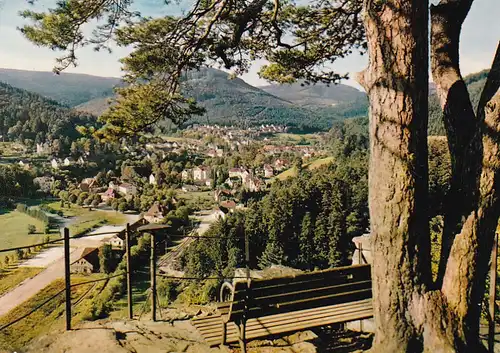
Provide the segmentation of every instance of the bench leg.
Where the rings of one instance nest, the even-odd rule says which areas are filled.
[[[247,352],[246,347],[246,324],[245,320],[242,320],[239,324],[239,343],[241,350],[242,353],[246,353]]]
[[[227,324],[228,323],[222,322],[222,330],[221,345],[226,345],[227,333]]]

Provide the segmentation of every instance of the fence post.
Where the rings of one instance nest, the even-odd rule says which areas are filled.
[[[131,246],[130,231],[130,226],[128,222],[126,225],[125,239],[126,243],[126,263],[127,267],[126,268],[127,274],[126,272],[127,280],[127,291],[128,309],[128,313],[129,319],[133,319],[133,310],[132,287],[132,282],[131,278],[132,274],[131,265],[131,257],[130,250]]]
[[[497,263],[498,241],[498,235],[499,234],[495,233],[492,251],[491,257],[490,278],[489,304],[489,325],[488,346],[490,352],[494,352],[495,332],[495,306],[496,292],[497,270]]]
[[[155,239],[154,232],[151,232],[151,253],[150,257],[151,285],[151,303],[152,321],[156,321],[156,244]]]
[[[70,246],[69,229],[64,227],[64,258],[65,280],[65,290],[66,324],[66,330],[71,330],[71,291],[70,268]]]

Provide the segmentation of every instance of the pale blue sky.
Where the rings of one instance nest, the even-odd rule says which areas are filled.
[[[497,44],[500,39],[500,0],[475,0],[469,15],[463,27],[461,42],[461,67],[464,74],[478,71],[489,67],[491,63]],[[22,25],[24,20],[17,15],[18,11],[28,7],[25,0],[0,0],[0,67],[29,70],[51,71],[54,64],[54,58],[59,54],[45,48],[36,47],[22,37],[16,27]],[[94,52],[90,47],[78,51],[79,63],[78,68],[69,68],[67,72],[83,73],[101,76],[120,76],[120,65],[117,60],[127,54],[129,50],[117,47],[111,55],[106,52]],[[167,6],[163,5],[164,0],[135,0],[136,6],[145,14],[154,16],[179,13],[180,7],[171,5]],[[355,54],[347,58],[337,62],[333,68],[340,73],[354,73],[363,69],[366,65],[367,58]],[[267,83],[257,77],[258,66],[263,63],[256,63],[249,73],[241,77],[252,85],[262,85]],[[37,0],[41,8],[54,4],[56,0]],[[345,83],[357,85],[352,80]]]

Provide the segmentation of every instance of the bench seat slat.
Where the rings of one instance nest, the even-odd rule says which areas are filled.
[[[322,308],[323,311],[315,309],[315,313],[308,310],[296,311],[292,313],[279,314],[258,319],[251,319],[247,321],[246,337],[250,339],[297,330],[301,330],[319,326],[368,318],[373,316],[372,301],[369,299],[351,303],[351,307],[344,305],[340,307],[337,305]],[[201,332],[206,341],[212,346],[220,344],[222,329],[220,325],[215,325],[214,330]],[[230,343],[239,341],[236,326],[233,322],[229,322],[227,328],[227,335],[226,342]]]
[[[247,332],[253,329],[262,327],[263,325],[267,327],[277,326],[292,322],[303,322],[306,316],[308,321],[315,318],[337,316],[343,314],[351,313],[357,311],[372,310],[372,305],[371,301],[359,301],[361,302],[350,303],[350,305],[341,307],[333,306],[320,308],[324,310],[318,310],[316,309],[290,313],[274,315],[257,319],[251,319],[247,321],[246,328]],[[199,331],[203,333],[204,337],[209,337],[221,334],[221,325],[209,327],[206,327]]]

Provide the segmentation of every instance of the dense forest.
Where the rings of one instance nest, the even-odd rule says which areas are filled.
[[[56,102],[42,97],[40,95],[16,88],[0,82],[0,134],[4,140],[18,141],[29,146],[35,143],[40,143],[48,141],[59,141],[61,149],[69,148],[72,142],[80,136],[75,127],[79,125],[87,126],[95,123],[95,118],[87,114],[79,113],[62,106]]]
[[[273,264],[279,264],[305,270],[322,269],[350,264],[353,249],[352,238],[369,232],[368,195],[368,118],[355,118],[337,122],[325,137],[336,163],[313,170],[301,170],[296,177],[274,182],[267,194],[249,200],[246,210],[236,212],[225,219],[215,223],[204,235],[221,237],[221,239],[202,239],[194,243],[183,256],[183,267],[190,276],[231,276],[235,268],[244,266],[244,236],[248,235],[250,243],[250,267],[255,268],[264,268]],[[451,166],[446,138],[432,135],[429,139],[429,174],[430,184],[429,215],[433,229],[433,256],[439,253],[442,224],[443,197],[448,192]],[[195,292],[203,298],[208,296],[216,284],[207,282],[200,293],[191,287],[189,294],[196,297]]]
[[[8,166],[0,165],[0,205],[4,200],[1,198],[8,197],[30,197],[34,196],[37,189],[33,182],[33,175],[29,172],[16,166]]]

